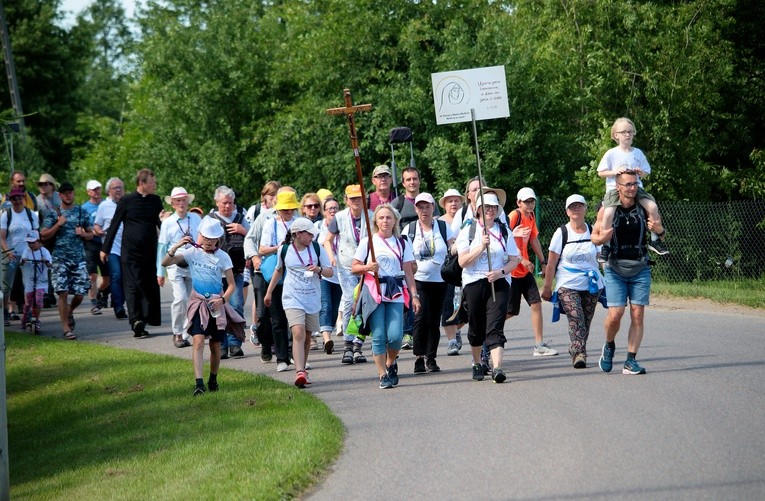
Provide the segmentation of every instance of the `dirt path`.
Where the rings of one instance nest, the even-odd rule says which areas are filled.
[[[760,309],[728,303],[720,303],[704,298],[683,298],[674,296],[652,295],[651,300],[651,307],[659,308],[667,310],[686,310],[710,312],[714,311],[721,314],[738,315],[744,315],[760,317],[765,317],[765,309]]]

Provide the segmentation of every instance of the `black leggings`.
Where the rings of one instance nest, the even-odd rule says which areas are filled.
[[[468,339],[471,346],[476,347],[482,346],[485,342],[489,350],[497,346],[504,346],[506,339],[504,335],[504,326],[508,305],[510,286],[504,278],[493,282],[496,300],[492,300],[491,285],[486,278],[466,285],[463,289],[463,296],[467,306],[469,327],[468,334]]]
[[[443,282],[431,282],[415,281],[421,305],[419,312],[415,314],[413,333],[413,353],[417,356],[427,356],[428,360],[436,358],[440,335],[440,321],[447,284]]]

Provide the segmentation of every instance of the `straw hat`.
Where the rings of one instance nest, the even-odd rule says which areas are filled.
[[[465,198],[458,190],[451,188],[446,191],[439,201],[440,206],[445,209],[445,205],[446,199],[453,197],[459,198],[464,205],[465,201]]]
[[[186,197],[189,204],[191,204],[195,197],[195,194],[190,194],[182,187],[174,187],[172,190],[170,195],[165,197],[165,201],[167,204],[171,204],[173,199],[176,199]]]

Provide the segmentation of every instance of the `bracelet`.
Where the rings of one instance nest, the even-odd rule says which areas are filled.
[[[420,295],[416,293],[414,293],[413,292],[412,297],[415,298],[419,299],[420,297]]]
[[[657,233],[658,238],[659,237],[663,237],[666,233],[666,229],[665,227],[661,233]]]
[[[220,297],[224,305],[226,303],[226,299],[225,296],[221,295]]]
[[[320,265],[318,268],[318,275],[322,275],[323,268]]]
[[[168,249],[167,254],[168,256],[172,257],[176,256],[175,255],[174,251],[172,254]]]

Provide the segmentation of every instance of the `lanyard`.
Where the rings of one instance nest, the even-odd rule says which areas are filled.
[[[190,220],[187,216],[186,218],[187,222],[187,226],[186,230],[183,229],[179,218],[177,221],[176,221],[183,236],[191,236],[190,231]]]
[[[396,240],[396,245],[399,250],[399,254],[388,244],[387,239],[378,233],[378,236],[393,254],[400,262],[401,268],[403,271],[403,248],[399,245],[401,245],[397,238]]]
[[[296,246],[295,242],[293,242],[292,245],[295,252],[302,266],[306,266]],[[312,266],[313,265],[312,256],[310,248],[310,244],[307,248],[308,250],[309,262],[308,266]]]
[[[491,230],[487,229],[486,230],[487,232],[490,236],[495,238],[500,244],[502,246],[503,252],[506,252],[506,248],[505,243],[501,237],[501,231],[499,235],[494,234]],[[479,220],[479,224],[481,224],[480,222]]]

